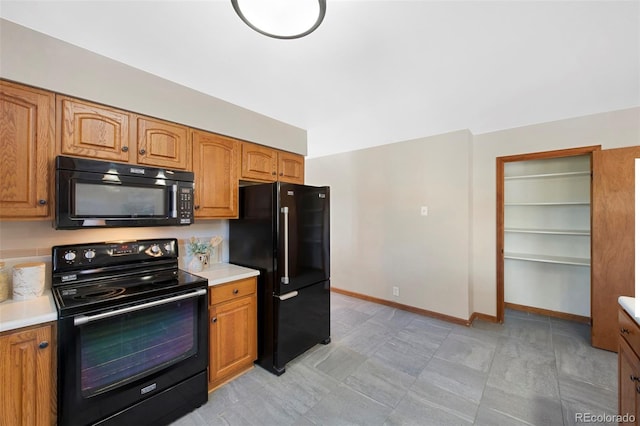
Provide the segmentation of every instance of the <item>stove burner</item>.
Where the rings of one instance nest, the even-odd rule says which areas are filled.
[[[107,288],[95,289],[73,296],[73,299],[78,300],[95,300],[104,299],[117,296],[125,292],[125,288],[121,287],[111,287]]]

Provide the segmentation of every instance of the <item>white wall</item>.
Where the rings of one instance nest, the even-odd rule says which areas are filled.
[[[329,185],[331,189],[331,274],[332,286],[464,319],[469,317],[470,219],[470,175],[471,135],[467,130],[309,160],[306,165],[306,183],[314,185]],[[428,206],[428,217],[420,216],[421,206]],[[392,297],[392,286],[399,287],[400,297]]]
[[[307,138],[306,131],[196,91],[62,41],[26,28],[6,20],[0,19],[0,77],[56,92],[90,100],[123,109],[254,142],[305,155],[307,151]],[[199,66],[196,59],[192,66]]]
[[[330,156],[308,159],[306,165],[306,181],[311,184],[327,184],[331,186],[332,201],[332,286],[468,320],[473,312],[496,316],[496,157],[517,154],[601,144],[603,149],[640,144],[640,108],[633,108],[477,135],[464,131]],[[429,217],[419,217],[420,205],[429,206]],[[392,285],[400,286],[400,298],[394,298],[391,294]]]

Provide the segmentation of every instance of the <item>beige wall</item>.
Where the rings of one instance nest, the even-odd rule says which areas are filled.
[[[465,319],[475,312],[496,316],[496,192],[495,171],[496,157],[501,156],[601,144],[603,149],[640,144],[640,107],[477,135],[464,131],[341,154],[306,160],[306,179],[309,184],[331,184],[332,205],[332,286]],[[429,206],[429,217],[419,217],[420,205]],[[392,285],[400,286],[400,297],[394,298],[391,294]]]
[[[332,286],[464,319],[468,319],[469,297],[470,206],[471,135],[468,130],[309,160],[306,165],[306,183],[331,186],[331,274]],[[428,206],[428,217],[420,216],[421,206]],[[399,297],[392,296],[392,286],[399,286]]]
[[[246,140],[305,155],[307,151],[307,138],[306,131],[196,91],[70,44],[26,28],[6,20],[0,19],[0,77],[41,88],[184,124],[194,127]]]

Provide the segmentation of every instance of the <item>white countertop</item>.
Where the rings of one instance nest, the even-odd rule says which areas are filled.
[[[32,299],[19,301],[10,299],[0,303],[0,332],[57,320],[58,316],[53,296],[50,289],[46,289],[42,296]]]
[[[10,299],[0,303],[0,332],[7,331],[57,320],[58,316],[53,296],[50,289],[46,289],[43,296],[33,299],[21,301]],[[236,265],[224,263],[211,264],[210,267],[200,272],[193,273],[208,280],[208,285],[212,286],[251,277],[258,276],[260,271]]]
[[[207,269],[199,272],[189,272],[207,279],[209,287],[251,277],[257,276],[261,273],[257,270],[256,270],[232,264],[224,263],[211,264]]]

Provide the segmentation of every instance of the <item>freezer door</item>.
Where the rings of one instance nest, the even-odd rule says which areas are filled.
[[[330,275],[329,236],[329,188],[289,184],[279,184],[278,223],[278,258],[277,277],[275,287],[275,294],[284,294],[329,279]]]
[[[276,319],[274,356],[273,357],[274,369],[279,375],[283,372],[286,364],[299,355],[319,343],[330,343],[330,281],[326,281],[278,296],[274,296]]]

